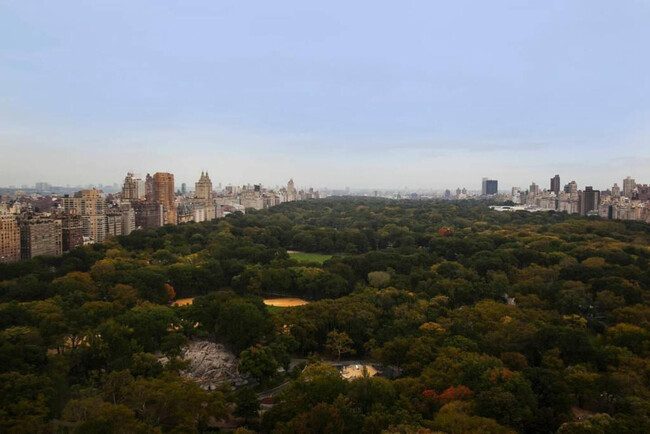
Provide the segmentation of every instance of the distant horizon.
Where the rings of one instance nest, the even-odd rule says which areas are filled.
[[[412,191],[443,192],[449,189],[453,194],[457,188],[466,188],[468,192],[481,192],[480,180],[477,187],[469,184],[436,188],[424,186],[420,187],[403,186],[381,187],[340,186],[310,185],[304,184],[294,178],[288,178],[286,182],[282,183],[267,184],[262,182],[247,182],[239,184],[215,180],[211,178],[214,191],[220,183],[223,189],[227,186],[239,186],[260,184],[265,188],[285,187],[289,179],[293,179],[298,189],[308,188],[334,190],[344,190],[348,188],[352,191]],[[124,179],[110,183],[94,182],[61,185],[44,180],[37,181],[30,184],[22,183],[18,184],[0,185],[0,189],[23,189],[35,189],[35,184],[43,182],[57,188],[72,189],[81,189],[91,186],[99,188],[100,184],[104,188],[108,187],[115,188],[114,183],[121,189]],[[498,193],[509,193],[512,188],[519,188],[523,191],[528,190],[533,181],[543,190],[549,190],[551,175],[546,183],[534,180],[525,184],[506,186],[497,178],[488,178],[498,180]],[[581,183],[574,179],[563,178],[560,173],[560,188],[572,181],[576,181],[579,189],[589,186],[601,191],[609,190],[615,183],[622,188],[624,178],[601,188],[598,183]],[[199,175],[197,175],[197,179],[193,181],[178,181],[174,178],[175,190],[181,190],[182,183],[187,183],[187,191],[193,191],[195,182],[198,181]],[[638,184],[649,184],[650,180],[646,179],[639,179],[627,174]],[[157,172],[132,172],[143,179],[147,173],[152,175]]]

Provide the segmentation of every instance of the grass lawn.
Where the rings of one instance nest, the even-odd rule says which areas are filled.
[[[266,308],[269,312],[274,313],[280,312],[282,310],[287,309],[284,307],[272,306],[266,305]]]
[[[301,261],[305,261],[321,263],[331,258],[334,255],[329,255],[316,253],[296,252],[292,252],[288,254],[292,258]]]

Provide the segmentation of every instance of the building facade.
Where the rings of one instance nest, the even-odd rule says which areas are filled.
[[[177,215],[174,192],[174,175],[170,173],[166,173],[156,172],[153,177],[153,202],[159,203],[163,206],[164,220],[164,224],[177,224]]]
[[[164,223],[164,218],[163,205],[158,203],[142,202],[133,202],[133,209],[135,213],[135,224],[136,228],[145,229],[161,227]]]
[[[64,214],[57,217],[61,221],[62,239],[62,248],[63,252],[68,252],[78,247],[83,245],[83,221],[81,216],[76,214]]]
[[[64,197],[62,201],[65,213],[80,215],[82,217],[84,237],[87,237],[91,243],[100,243],[104,241],[106,233],[106,200],[101,196],[102,190],[91,189],[93,190],[82,190],[78,192],[72,197]]]
[[[212,183],[209,177],[208,172],[201,172],[201,176],[198,182],[195,183],[195,198],[201,200],[209,201],[212,200]]]
[[[560,177],[557,173],[553,178],[550,179],[550,191],[554,192],[556,196],[559,194],[560,190]]]
[[[484,196],[497,194],[498,190],[498,181],[496,180],[491,180],[487,178],[483,178],[482,181],[482,193],[480,193]]]
[[[592,186],[586,186],[584,190],[581,195],[581,208],[580,213],[583,215],[587,215],[594,211],[597,212],[599,208],[600,202],[600,191],[594,190]]]
[[[20,229],[16,217],[12,215],[0,215],[0,263],[5,263],[19,261],[21,258],[21,246]]]
[[[58,256],[62,254],[62,233],[60,220],[40,218],[24,218],[19,221],[21,242],[21,259],[31,259],[37,256],[44,255]]]

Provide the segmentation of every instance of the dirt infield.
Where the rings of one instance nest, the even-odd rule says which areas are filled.
[[[184,299],[179,299],[175,300],[172,304],[172,306],[182,306],[191,305],[193,302],[193,298],[182,298]]]
[[[282,307],[292,307],[305,305],[309,303],[308,301],[298,298],[277,298],[273,299],[264,299],[264,304],[269,306]]]

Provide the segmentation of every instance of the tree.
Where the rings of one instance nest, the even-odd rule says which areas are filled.
[[[258,344],[243,351],[240,356],[239,368],[240,372],[247,373],[262,383],[264,383],[270,378],[276,374],[278,366],[278,362],[274,358],[272,349]]]
[[[384,271],[374,271],[369,273],[368,274],[368,281],[371,286],[377,288],[384,288],[388,286],[390,282],[391,277],[389,273]]]
[[[266,310],[250,302],[238,299],[235,299],[225,306],[221,315],[218,319],[217,330],[217,335],[226,339],[233,347],[237,351],[255,344],[269,331],[271,325],[266,314]]]
[[[338,332],[336,329],[327,334],[327,339],[326,348],[333,353],[337,355],[339,362],[341,358],[341,355],[353,352],[353,348],[352,346],[354,342],[352,340],[346,332]]]
[[[251,417],[257,416],[260,408],[260,403],[256,394],[252,388],[247,387],[238,390],[235,394],[234,400],[236,407],[234,414],[240,417],[244,417],[246,425],[248,423],[248,419]]]

